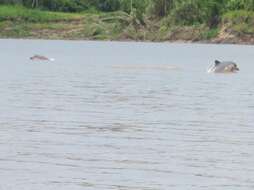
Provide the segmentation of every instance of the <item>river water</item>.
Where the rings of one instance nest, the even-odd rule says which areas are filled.
[[[204,190],[254,190],[254,185],[254,74],[254,46],[183,44],[155,43],[87,42],[19,40],[0,40],[1,69],[0,74],[0,190],[82,190]],[[215,60],[232,60],[238,63],[241,72],[235,74],[207,74],[206,69]],[[32,62],[28,58],[35,54],[41,54],[54,58],[55,62]]]

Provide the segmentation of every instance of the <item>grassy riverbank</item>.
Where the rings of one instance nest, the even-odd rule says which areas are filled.
[[[104,13],[106,12],[89,11],[78,13],[64,13],[44,11],[29,9],[19,6],[0,6],[0,38],[26,38],[49,39],[91,40],[119,40],[123,41],[127,40],[140,41],[181,41],[200,42],[223,43],[241,43],[254,44],[254,12],[249,11],[232,11],[224,14],[220,22],[217,27],[212,29],[205,24],[186,25],[174,24],[170,23],[170,18],[146,18],[145,16],[143,23],[133,14],[128,14],[121,11]]]

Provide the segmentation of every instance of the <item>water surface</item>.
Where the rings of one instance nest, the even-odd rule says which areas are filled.
[[[254,88],[253,46],[150,43],[89,42],[18,40],[0,40],[0,53],[1,57],[0,84],[1,93],[0,110],[0,190],[72,189],[103,190],[217,190],[252,190],[254,186],[254,116],[254,104],[253,100]],[[232,60],[238,63],[241,71],[237,74],[206,74],[206,68],[215,60]],[[41,54],[57,59],[53,62],[32,62],[28,58],[35,54]]]

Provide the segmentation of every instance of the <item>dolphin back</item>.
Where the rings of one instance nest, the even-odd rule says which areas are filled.
[[[229,61],[225,61],[221,62],[217,60],[215,60],[215,64],[211,67],[208,70],[209,73],[228,73],[232,72],[239,71],[238,67],[237,67],[236,63]]]

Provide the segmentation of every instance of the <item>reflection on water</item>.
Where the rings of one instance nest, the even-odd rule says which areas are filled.
[[[0,189],[93,189],[131,190],[206,189],[250,190],[254,188],[254,160],[253,95],[253,46],[168,44],[91,42],[0,40],[1,54],[0,86],[1,90],[0,109],[0,124],[1,128],[0,143]],[[206,68],[214,59],[233,60],[237,62],[241,70],[239,74],[227,75],[207,75]],[[56,58],[56,62],[38,63],[32,62],[27,58],[36,53]]]
[[[163,64],[165,65],[156,64],[152,65],[153,64],[146,65],[148,64],[141,64],[143,65],[139,64],[131,65],[126,64],[122,65],[118,64],[117,65],[113,65],[113,68],[127,70],[129,69],[134,70],[143,70],[141,71],[148,70],[169,70],[180,69],[176,66],[170,65]]]

